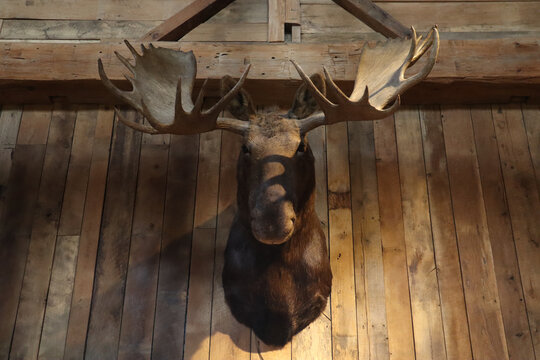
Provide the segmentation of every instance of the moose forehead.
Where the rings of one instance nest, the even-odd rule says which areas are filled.
[[[286,118],[276,114],[258,115],[253,116],[250,120],[250,125],[245,137],[246,143],[251,153],[257,160],[272,155],[277,155],[290,158],[295,154],[301,140],[300,130],[296,121],[292,119]]]

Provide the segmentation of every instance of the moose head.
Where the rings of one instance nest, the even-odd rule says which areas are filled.
[[[221,80],[222,98],[209,109],[203,109],[206,81],[193,103],[192,92],[196,75],[196,60],[193,53],[143,46],[141,55],[126,41],[135,59],[135,65],[116,52],[119,59],[134,76],[128,77],[133,90],[123,91],[114,86],[104,72],[103,64],[99,60],[99,73],[106,87],[145,116],[150,126],[129,121],[117,112],[118,118],[126,125],[136,130],[151,134],[196,134],[218,129],[235,132],[243,137],[243,143],[238,162],[238,212],[232,227],[227,245],[223,274],[223,285],[227,302],[236,319],[252,328],[257,336],[268,344],[282,346],[319,316],[325,307],[330,291],[332,277],[323,232],[314,209],[315,172],[313,155],[309,147],[306,134],[317,127],[347,121],[375,120],[389,116],[399,107],[400,94],[424,79],[434,66],[438,51],[438,31],[434,27],[426,37],[417,36],[413,28],[411,39],[391,39],[371,47],[365,44],[360,56],[358,70],[352,93],[348,96],[336,85],[325,67],[323,75],[307,76],[297,63],[292,61],[303,82],[297,92],[291,109],[286,113],[277,110],[257,113],[249,95],[241,89],[249,70],[249,65],[237,82],[227,76]],[[405,72],[430,49],[427,60],[416,74],[405,79]],[[220,116],[226,107],[234,118]]]
[[[208,110],[202,110],[207,80],[203,85],[195,101],[191,100],[196,73],[196,60],[193,52],[185,52],[168,49],[142,46],[142,56],[126,41],[136,61],[135,65],[116,52],[119,59],[133,75],[129,80],[134,88],[130,91],[123,91],[114,86],[105,73],[100,59],[99,72],[102,80],[109,90],[144,115],[151,126],[127,121],[118,113],[119,120],[133,129],[152,134],[194,134],[220,129],[234,132],[243,136],[243,174],[247,180],[247,198],[251,229],[256,239],[267,244],[280,244],[288,240],[294,231],[298,208],[303,200],[295,181],[295,159],[308,151],[306,134],[315,127],[346,121],[372,120],[384,118],[393,113],[399,106],[400,94],[425,78],[434,65],[438,50],[438,32],[434,27],[426,38],[417,37],[413,28],[411,40],[391,39],[372,47],[364,45],[361,55],[353,91],[350,96],[345,95],[333,81],[324,67],[324,79],[317,74],[309,78],[296,62],[292,61],[304,83],[298,91],[291,110],[285,114],[277,112],[257,113],[249,95],[241,89],[249,71],[249,65],[237,83],[227,76],[222,79],[222,98]],[[415,63],[431,47],[431,51],[427,62],[417,74],[405,79],[405,71]],[[228,118],[219,116],[226,107],[235,118]],[[326,97],[326,86],[330,96]]]

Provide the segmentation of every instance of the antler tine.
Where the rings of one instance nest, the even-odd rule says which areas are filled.
[[[123,56],[116,51],[114,51],[114,52],[116,56],[129,71],[133,74],[135,74],[135,70],[133,65]]]
[[[139,108],[136,103],[133,99],[130,92],[124,91],[117,88],[108,77],[105,72],[102,60],[98,58],[98,70],[100,77],[106,88],[116,96],[121,99],[127,102],[131,105],[138,109]]]
[[[119,109],[115,107],[114,109],[118,119],[125,125],[135,130],[150,134],[157,134],[160,132],[155,129],[151,127],[131,121],[126,119],[121,113]]]
[[[251,67],[251,64],[249,64],[243,73],[239,80],[233,88],[214,105],[210,109],[205,112],[205,114],[211,114],[220,113],[227,105],[232,98],[237,95],[243,85]],[[203,87],[204,89],[204,84]]]
[[[311,80],[305,73],[301,67],[296,63],[296,61],[291,59],[291,61],[295,67],[299,75],[304,82],[307,86],[313,96],[314,96],[317,103],[321,109],[326,109],[324,108],[335,106],[335,105],[327,99],[325,95],[321,93],[319,89],[315,86]]]
[[[434,39],[434,29],[436,29],[436,25],[435,27],[431,29],[427,36],[423,38],[421,43],[417,47],[414,55],[409,64],[409,67],[413,66],[416,63],[419,58],[423,56],[428,49],[432,46]]]
[[[431,46],[431,50],[427,62],[421,70],[417,73],[406,80],[400,88],[402,87],[402,92],[419,82],[427,76],[430,72],[435,64],[438,55],[439,45],[439,35],[438,30],[435,26],[431,31],[432,37]],[[427,51],[427,49],[423,52]]]
[[[331,77],[326,67],[324,66],[323,65],[323,70],[325,78],[326,84],[330,84],[327,88],[327,93],[329,89],[330,91],[339,104],[343,104],[347,102],[348,98],[342,91],[335,83]]]
[[[124,42],[134,57],[136,59],[142,56],[139,54],[131,44],[128,40],[124,40]]]
[[[197,97],[196,102],[195,102],[193,111],[201,112],[202,107],[205,94],[205,90],[208,83],[208,79],[205,79]]]

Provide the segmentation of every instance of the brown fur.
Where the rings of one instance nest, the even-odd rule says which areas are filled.
[[[250,115],[250,128],[244,137],[244,146],[238,160],[238,211],[230,233],[225,254],[225,263],[222,277],[226,300],[233,314],[238,321],[250,327],[261,340],[270,345],[283,346],[296,334],[317,318],[325,308],[330,291],[332,278],[324,234],[314,208],[315,185],[314,159],[305,135],[301,134],[295,122],[274,113]],[[314,100],[299,89],[297,98],[288,114],[304,116],[311,114],[316,108]],[[245,116],[254,107],[243,93],[229,110],[240,118]]]

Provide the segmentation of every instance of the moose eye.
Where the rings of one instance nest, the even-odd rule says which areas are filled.
[[[306,148],[306,144],[302,141],[302,143],[301,141],[297,150],[297,152],[301,153],[305,152]]]
[[[248,147],[244,144],[242,146],[242,152],[245,154],[249,154],[250,152]]]

